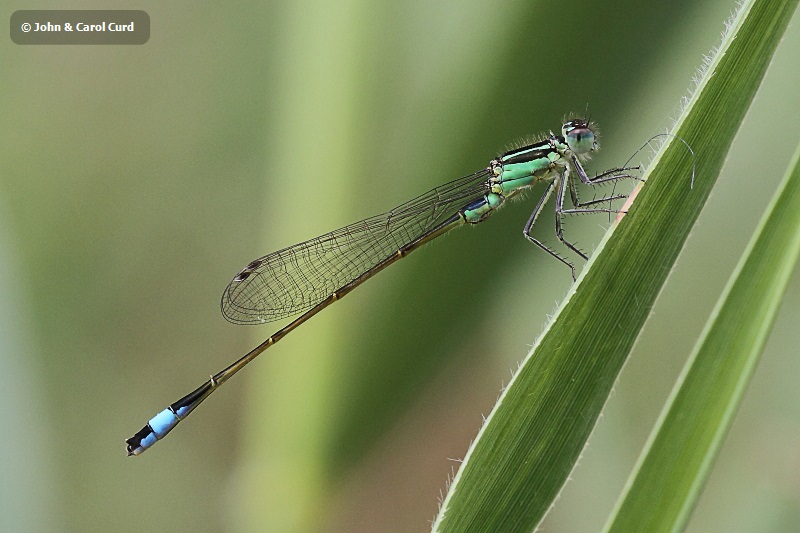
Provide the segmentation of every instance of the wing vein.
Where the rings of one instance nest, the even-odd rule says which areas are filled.
[[[314,307],[340,288],[351,282],[390,256],[403,246],[423,236],[470,202],[484,196],[490,169],[485,169],[437,187],[391,210],[269,254],[252,261],[232,280],[223,292],[221,304],[223,315],[232,323],[255,324],[274,321],[294,315]]]

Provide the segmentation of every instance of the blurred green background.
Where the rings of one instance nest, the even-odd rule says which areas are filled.
[[[156,413],[271,334],[280,324],[249,328],[230,325],[219,315],[218,298],[231,277],[252,258],[391,208],[435,186],[480,168],[517,138],[558,128],[565,113],[587,109],[602,128],[602,150],[588,167],[596,171],[621,164],[652,135],[667,129],[702,57],[716,43],[735,2],[518,2],[349,2],[245,2],[234,7],[155,2],[3,4],[5,20],[18,8],[145,9],[151,17],[151,39],[144,46],[17,46],[7,36],[0,48],[0,380],[0,514],[7,531],[425,531],[437,511],[438,499],[497,395],[570,284],[569,271],[521,238],[536,192],[480,225],[450,234],[388,270],[293,334],[221,390],[166,440],[140,458],[125,458],[123,441]],[[800,27],[795,17],[731,152],[727,166],[573,476],[544,525],[546,531],[596,531],[602,526],[704,322],[798,143]],[[800,329],[800,279],[795,275],[766,352],[692,520],[690,531],[796,531],[800,520]],[[569,219],[568,235],[590,250],[609,222],[603,216]],[[552,243],[552,217],[543,216],[535,234]]]

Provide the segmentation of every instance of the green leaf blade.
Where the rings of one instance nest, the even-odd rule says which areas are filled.
[[[800,254],[800,147],[799,147],[783,181],[715,308],[693,353],[684,370],[607,527],[607,531],[626,531],[643,528],[649,531],[682,530],[686,524],[755,367],[775,318],[785,289]]]
[[[744,4],[673,132],[688,142],[697,152],[695,189],[688,187],[694,164],[683,143],[669,140],[649,171],[648,181],[627,216],[600,244],[605,251],[588,265],[580,280],[507,388],[469,452],[450,489],[434,525],[434,531],[513,531],[534,529],[552,505],[584,447],[620,371],[718,175],[728,151],[797,2],[768,0]]]

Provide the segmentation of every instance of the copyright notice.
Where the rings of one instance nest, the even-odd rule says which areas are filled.
[[[146,12],[138,10],[23,10],[12,13],[10,20],[10,37],[15,44],[70,44],[74,45],[97,44],[103,45],[114,44],[120,45],[143,44],[149,40],[150,32],[150,18]]]

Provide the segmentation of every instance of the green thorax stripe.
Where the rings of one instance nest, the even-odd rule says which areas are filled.
[[[541,159],[545,159],[549,160],[549,155],[556,151],[550,139],[513,149],[506,152],[500,156],[499,160],[504,166],[522,163],[528,163],[535,160]]]
[[[559,145],[558,138],[552,137],[546,140],[512,150],[505,153],[499,159],[502,169],[498,186],[495,186],[495,192],[502,194],[508,194],[516,190],[530,186],[550,170],[562,157],[558,149]]]

